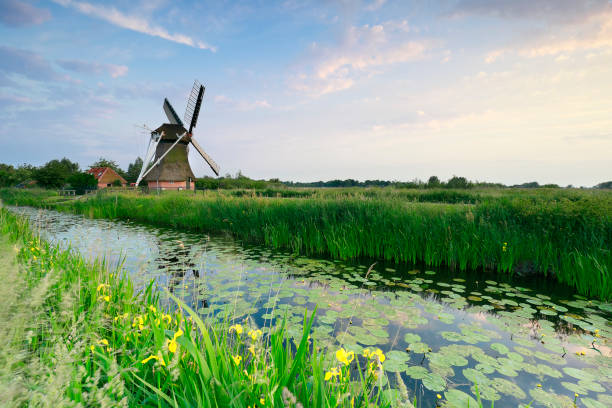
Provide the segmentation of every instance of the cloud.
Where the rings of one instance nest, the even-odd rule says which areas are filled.
[[[457,17],[482,16],[508,20],[520,20],[526,31],[520,34],[509,45],[490,51],[485,57],[485,62],[490,63],[494,62],[504,55],[513,54],[528,58],[547,56],[557,56],[558,54],[612,47],[612,3],[608,0],[500,0],[493,2],[486,0],[461,0],[456,5],[450,16]]]
[[[604,11],[609,10],[610,6],[609,0],[486,0],[460,0],[449,15],[456,17],[475,15],[508,19],[535,20],[543,20],[558,23],[571,23],[583,21]]]
[[[239,100],[235,100],[225,95],[221,94],[214,97],[215,104],[226,107],[233,110],[242,111],[249,111],[257,109],[266,108],[270,108],[271,106],[267,100],[257,100],[253,101]]]
[[[488,63],[494,62],[501,57],[507,54],[517,54],[523,57],[530,58],[546,56],[556,56],[560,54],[568,54],[588,50],[597,50],[612,47],[612,5],[607,11],[591,16],[580,23],[570,24],[561,24],[548,32],[540,34],[528,39],[517,41],[512,45],[493,50],[486,55],[485,60]]]
[[[35,7],[30,4],[17,0],[0,0],[0,22],[8,26],[17,27],[40,24],[50,19],[52,14],[46,9],[40,9]]]
[[[160,38],[177,43],[190,46],[195,48],[206,49],[215,52],[217,48],[202,41],[196,40],[188,36],[181,34],[172,34],[157,25],[153,25],[142,17],[126,15],[113,7],[108,7],[82,2],[71,0],[52,0],[56,3],[66,7],[70,7],[83,14],[101,19],[119,27]]]
[[[126,75],[128,71],[128,67],[123,65],[119,65],[81,61],[77,60],[60,60],[57,62],[63,69],[67,70],[82,73],[99,75],[102,74],[107,74],[114,78]]]
[[[320,48],[317,43],[313,45],[312,50],[314,55],[313,62],[307,71],[296,75],[292,79],[292,87],[297,90],[314,96],[318,96],[351,88],[359,78],[370,76],[390,65],[412,61],[422,58],[428,47],[425,42],[419,41],[390,39],[385,24],[371,26],[367,25],[359,27],[352,26],[347,30],[342,41],[338,46],[326,48]],[[393,31],[405,31],[403,30],[389,30]]]
[[[70,79],[69,77],[60,75],[54,69],[47,59],[40,55],[26,50],[4,46],[0,46],[0,72],[7,74],[18,74],[30,79],[38,81],[58,81]]]
[[[381,8],[387,1],[388,0],[373,0],[370,4],[366,6],[366,10],[369,11],[375,11]]]

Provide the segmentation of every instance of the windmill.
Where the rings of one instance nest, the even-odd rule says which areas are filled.
[[[137,186],[144,179],[148,184],[149,188],[158,189],[192,189],[196,187],[193,183],[194,176],[188,161],[189,143],[193,146],[212,169],[215,174],[219,175],[219,167],[214,161],[202,148],[193,137],[193,130],[196,126],[205,88],[196,79],[188,99],[183,123],[166,97],[164,100],[163,109],[170,123],[165,123],[150,133],[151,136],[141,171],[136,183]],[[184,123],[189,123],[189,130],[186,129]]]

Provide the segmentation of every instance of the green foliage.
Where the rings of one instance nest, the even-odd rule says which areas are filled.
[[[97,189],[97,180],[92,174],[83,172],[76,172],[68,177],[67,181],[70,185],[72,189],[76,190],[76,194],[84,194],[85,190]]]
[[[436,188],[440,187],[441,183],[438,177],[436,176],[431,176],[428,180],[427,184],[428,188]]]
[[[612,189],[612,181],[606,181],[608,182],[603,182],[598,184],[595,188],[600,189]]]
[[[30,165],[21,165],[16,168],[10,165],[0,163],[0,187],[12,187],[27,181],[32,180],[33,176],[34,168]]]
[[[464,177],[460,177],[454,176],[443,186],[450,189],[464,189],[471,188],[471,183]]]
[[[79,172],[79,167],[78,163],[74,163],[66,158],[59,160],[52,160],[46,163],[45,165],[38,168],[33,172],[33,178],[37,181],[39,186],[46,188],[62,188],[67,182],[69,177],[73,174]]]
[[[365,256],[409,263],[422,261],[429,265],[446,265],[464,270],[471,269],[495,270],[511,274],[519,272],[536,274],[568,284],[582,294],[607,299],[612,298],[612,253],[612,194],[606,192],[552,189],[507,191],[485,194],[461,196],[463,190],[433,190],[414,197],[434,199],[426,194],[437,195],[443,199],[474,200],[474,204],[432,204],[406,198],[402,189],[391,194],[388,190],[350,190],[316,192],[308,198],[275,198],[248,196],[233,197],[231,192],[208,192],[199,195],[174,193],[150,196],[124,194],[97,197],[86,201],[76,201],[60,206],[39,201],[38,204],[98,217],[127,219],[206,232],[226,231],[243,240],[313,255],[327,255],[343,259]],[[31,202],[24,193],[15,194],[12,190],[0,190],[0,197],[10,203]]]
[[[124,177],[128,183],[135,183],[137,180],[143,165],[143,160],[139,157],[137,157],[134,162],[135,163],[129,163],[127,172],[126,172]]]
[[[270,188],[281,185],[277,182],[251,179],[239,173],[233,178],[229,175],[217,178],[207,177],[196,179],[195,183],[197,189],[215,190],[220,189],[256,189],[258,190]]]

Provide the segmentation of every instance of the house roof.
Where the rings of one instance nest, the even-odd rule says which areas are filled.
[[[86,171],[91,174],[99,181],[105,174],[113,178],[114,179],[118,179],[123,183],[127,183],[127,181],[111,168],[109,167],[94,167]]]

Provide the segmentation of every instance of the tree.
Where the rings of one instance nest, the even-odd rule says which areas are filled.
[[[85,190],[95,189],[97,186],[97,180],[92,174],[84,172],[76,172],[69,176],[67,180],[71,187],[75,190],[77,194],[84,194]]]
[[[600,189],[612,189],[612,181],[608,181],[606,182],[602,182],[595,186],[595,188]]]
[[[432,176],[428,179],[427,186],[429,188],[436,188],[441,186],[441,184],[440,179],[436,176]]]
[[[100,157],[96,162],[89,166],[90,170],[91,168],[100,167],[109,167],[115,171],[124,178],[126,178],[127,174],[123,171],[115,161]]]
[[[35,170],[33,176],[40,186],[47,188],[60,188],[64,186],[70,176],[74,173],[79,172],[79,167],[78,163],[74,163],[66,158],[59,160],[52,160],[48,162],[43,166]]]
[[[448,188],[459,189],[466,189],[471,187],[471,185],[465,177],[461,177],[453,176],[446,184],[447,189]]]
[[[128,165],[128,169],[124,177],[128,183],[135,183],[137,180],[143,165],[143,160],[139,157],[137,157],[134,162]]]

